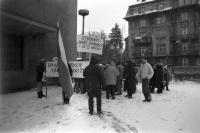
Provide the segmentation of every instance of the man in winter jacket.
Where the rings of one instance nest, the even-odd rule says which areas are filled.
[[[113,99],[115,99],[115,90],[117,81],[117,77],[119,74],[119,72],[115,66],[115,63],[112,61],[111,60],[110,66],[106,69],[105,73],[106,81],[106,90],[107,88],[106,93],[107,99],[109,99],[110,92],[111,92],[112,98]]]
[[[93,115],[93,101],[94,95],[97,99],[97,114],[102,114],[101,105],[101,90],[105,87],[104,83],[104,79],[102,78],[104,78],[103,71],[99,65],[98,64],[99,62],[96,57],[92,56],[91,59],[90,64],[84,69],[83,74],[83,75],[86,79],[86,87],[88,91],[89,98],[88,103],[89,101],[89,114]]]
[[[136,75],[135,77],[136,73],[136,70],[130,60],[127,60],[126,63],[126,70],[124,72],[125,86],[127,90],[127,95],[126,95],[129,99],[132,98],[132,94],[135,93],[136,89],[136,79],[135,81],[136,77],[135,79]]]
[[[145,102],[147,101],[150,102],[151,100],[151,96],[149,86],[149,82],[152,77],[154,73],[154,72],[151,66],[147,61],[148,60],[142,59],[141,62],[142,62],[140,67],[136,76],[136,78],[141,78],[142,80],[142,90],[145,98],[146,99],[142,101]]]
[[[46,97],[44,96],[46,95],[44,95],[42,90],[43,84],[42,77],[43,79],[43,72],[45,72],[45,64],[44,66],[45,60],[43,59],[41,59],[39,64],[38,64],[36,68],[37,76],[36,78],[38,83],[38,92],[37,90],[38,98]]]

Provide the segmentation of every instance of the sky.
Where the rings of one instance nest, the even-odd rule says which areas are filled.
[[[125,16],[127,12],[129,6],[134,4],[135,2],[136,4],[136,0],[78,0],[78,10],[82,9],[86,9],[89,10],[89,15],[85,17],[85,26],[84,30],[85,32],[92,31],[100,32],[102,29],[108,36],[110,32],[111,34],[111,29],[114,28],[116,23],[117,23],[122,31],[122,35],[124,39],[125,38],[128,36],[128,22],[122,18],[126,17]],[[82,32],[82,21],[83,17],[79,15],[78,14],[77,30],[77,34],[81,34]]]

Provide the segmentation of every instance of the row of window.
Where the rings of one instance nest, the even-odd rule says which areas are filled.
[[[182,6],[192,4],[192,0],[179,0],[178,2],[178,6]],[[157,4],[157,10],[160,11],[164,10],[165,8],[165,4],[164,3],[161,3]],[[138,10],[138,14],[144,14],[146,10],[145,7],[140,7]],[[133,15],[136,11],[133,9],[130,10],[130,15]],[[200,0],[198,0],[198,4],[200,4]]]
[[[165,4],[164,3],[161,3],[157,4],[157,10],[160,11],[164,10],[165,6]],[[146,10],[146,8],[144,7],[142,7],[138,9],[138,14],[144,14]],[[136,11],[133,9],[130,10],[130,15],[133,15]]]
[[[184,66],[188,66],[189,64],[189,59],[187,58],[182,58],[181,61],[181,65]],[[196,58],[196,65],[199,66],[200,66],[200,58]]]
[[[191,0],[179,0],[178,5],[181,6],[192,4],[193,1]],[[198,0],[198,4],[200,4],[200,0]]]

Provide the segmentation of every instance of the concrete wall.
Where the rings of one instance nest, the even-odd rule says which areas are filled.
[[[77,22],[77,0],[19,0],[1,0],[1,7],[14,11],[21,14],[46,23],[56,26],[58,21],[60,27],[67,58],[72,61],[76,60],[77,53],[76,46]],[[37,86],[36,75],[36,67],[40,59],[44,58],[48,61],[52,61],[53,57],[57,56],[57,48],[58,44],[57,37],[57,33],[51,33],[47,34],[42,34],[31,36],[25,36],[24,39],[25,46],[24,53],[25,54],[24,59],[25,64],[24,70],[20,71],[1,71],[2,75],[1,80],[2,85],[1,86],[1,92],[10,92],[22,90],[31,88]],[[48,81],[58,81],[58,79],[52,78]]]

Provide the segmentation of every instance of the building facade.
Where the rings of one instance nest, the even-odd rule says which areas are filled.
[[[147,58],[149,62],[155,64],[161,62],[165,64],[171,64],[174,66],[196,66],[200,65],[200,11],[200,0],[145,0],[142,2],[138,2],[137,4],[129,6],[125,19],[128,23],[129,27],[129,38],[128,36],[129,51],[130,58],[132,58],[137,63],[140,58],[143,57]]]
[[[36,67],[42,57],[47,61],[52,61],[53,57],[57,57],[58,44],[57,37],[57,22],[59,22],[59,26],[62,36],[67,57],[70,61],[75,61],[77,56],[76,51],[77,18],[77,0],[16,0],[1,0],[0,5],[0,13],[1,21],[0,30],[1,34],[0,38],[1,42],[0,48],[1,58],[1,75],[0,79],[1,83],[1,92],[3,93],[17,91],[31,88],[37,86],[36,75]],[[57,80],[53,78],[48,78],[49,82],[53,82]]]

